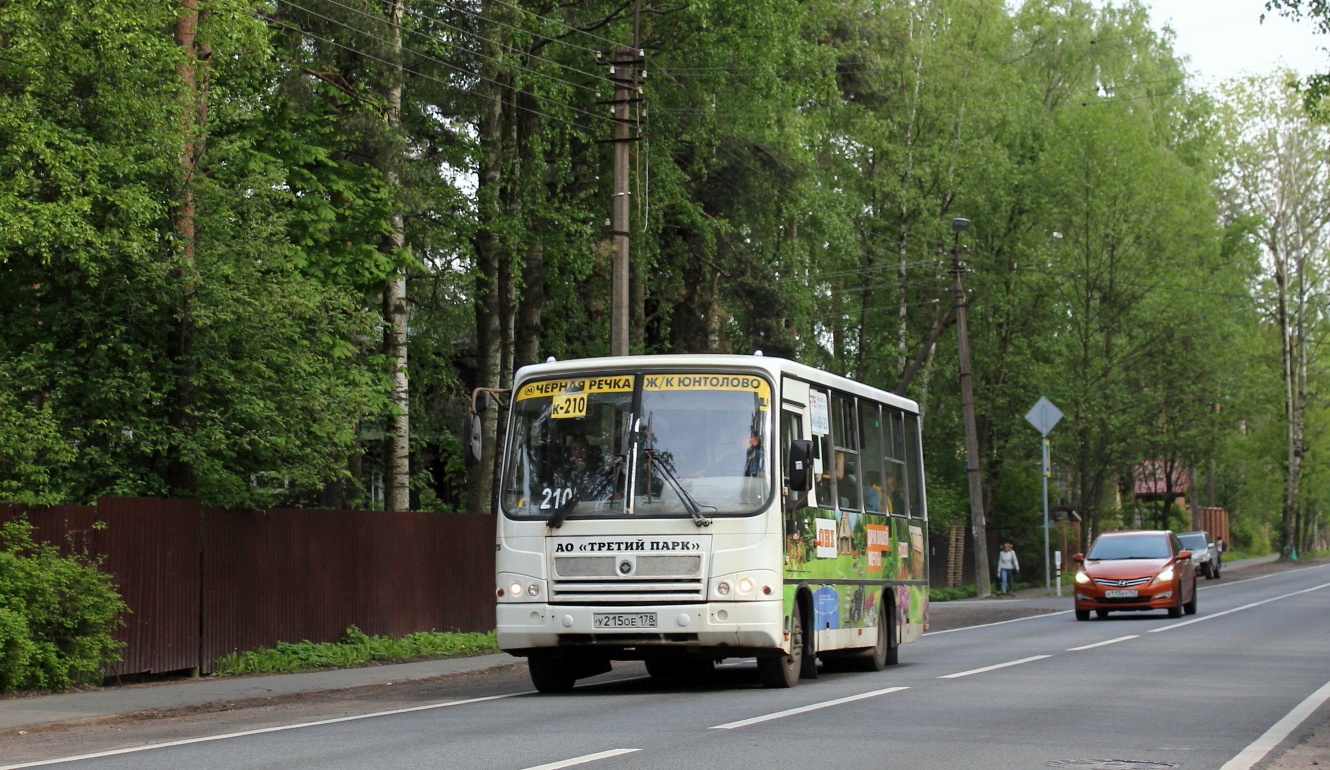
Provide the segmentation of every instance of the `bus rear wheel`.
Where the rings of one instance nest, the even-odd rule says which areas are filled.
[[[852,659],[860,671],[882,671],[889,665],[894,665],[898,663],[898,648],[894,641],[894,625],[890,622],[894,613],[887,603],[880,604],[877,627],[876,642],[873,647]]]
[[[760,681],[764,687],[786,689],[798,685],[805,653],[802,614],[798,601],[793,606],[790,624],[790,653],[774,656],[765,656],[757,658],[757,666]]]

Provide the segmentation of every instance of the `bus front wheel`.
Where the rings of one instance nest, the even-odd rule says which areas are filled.
[[[562,659],[554,657],[538,657],[534,656],[527,659],[531,681],[539,692],[548,694],[568,692],[572,690],[577,678],[572,666]]]
[[[757,658],[757,665],[759,678],[763,686],[769,688],[792,688],[798,684],[805,654],[802,615],[798,601],[793,606],[790,622],[790,653],[774,656],[765,656]]]

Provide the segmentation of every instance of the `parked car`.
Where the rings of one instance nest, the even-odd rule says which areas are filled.
[[[1091,610],[1100,618],[1106,618],[1110,612],[1166,609],[1170,617],[1195,614],[1197,610],[1196,569],[1190,554],[1175,533],[1166,530],[1113,532],[1100,534],[1086,554],[1073,554],[1073,561],[1079,565],[1075,578],[1074,603],[1076,620],[1089,620]]]
[[[1192,551],[1192,559],[1196,566],[1197,571],[1208,580],[1219,578],[1221,569],[1221,556],[1214,540],[1206,530],[1177,533],[1178,537],[1186,549]]]

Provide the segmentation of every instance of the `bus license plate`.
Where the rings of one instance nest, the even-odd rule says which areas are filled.
[[[1110,590],[1106,590],[1105,593],[1106,598],[1133,598],[1138,596],[1138,591],[1135,589],[1114,589]]]
[[[600,629],[639,628],[656,628],[657,613],[595,613],[594,618],[594,627]]]

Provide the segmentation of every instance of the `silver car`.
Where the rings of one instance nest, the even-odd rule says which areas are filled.
[[[1216,579],[1220,577],[1221,565],[1220,554],[1214,540],[1206,530],[1182,532],[1177,535],[1184,545],[1192,554],[1192,560],[1196,567],[1198,574],[1204,575],[1205,579]]]

